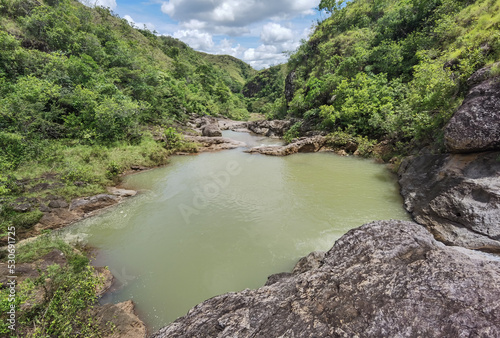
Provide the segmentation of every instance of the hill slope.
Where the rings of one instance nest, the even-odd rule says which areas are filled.
[[[414,139],[424,143],[439,141],[442,135],[440,131],[462,100],[467,89],[466,79],[475,71],[500,59],[500,1],[488,0],[466,1],[436,0],[375,1],[367,0],[348,1],[342,9],[331,0],[322,0],[319,7],[329,11],[331,16],[319,24],[309,39],[291,57],[288,63],[288,75],[286,83],[286,92],[277,104],[273,114],[279,117],[286,108],[288,116],[302,117],[316,122],[318,126],[329,131],[342,131],[379,140],[387,138],[407,144]],[[493,73],[499,71],[493,66]]]

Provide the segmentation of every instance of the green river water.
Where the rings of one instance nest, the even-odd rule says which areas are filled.
[[[115,303],[130,299],[134,300],[137,312],[151,330],[158,329],[185,314],[190,308],[206,299],[223,293],[262,286],[270,274],[291,270],[298,259],[313,251],[330,249],[336,240],[349,230],[371,221],[385,219],[410,219],[403,208],[395,178],[386,168],[371,161],[350,157],[342,157],[329,153],[297,154],[286,157],[273,157],[243,153],[244,147],[232,150],[189,156],[174,156],[168,166],[126,177],[124,184],[126,188],[140,190],[140,194],[101,214],[66,229],[63,233],[67,239],[87,243],[96,248],[95,265],[107,265],[117,280],[114,289],[105,296],[102,301]],[[276,144],[280,141],[225,130],[224,136],[243,141],[249,145]]]

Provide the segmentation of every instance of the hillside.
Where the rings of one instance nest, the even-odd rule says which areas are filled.
[[[275,102],[271,117],[281,117],[286,108],[287,116],[304,118],[313,122],[320,128],[330,132],[339,131],[370,138],[377,141],[390,139],[397,152],[406,153],[408,144],[442,144],[442,128],[462,101],[467,89],[466,81],[475,71],[500,59],[500,34],[498,30],[500,19],[500,1],[478,0],[474,1],[427,0],[383,1],[357,0],[346,2],[343,7],[330,0],[322,0],[319,7],[331,15],[318,25],[308,41],[302,44],[289,59],[285,91]],[[497,74],[498,68],[493,66],[492,73]]]
[[[68,181],[84,181],[94,191],[132,163],[151,166],[165,162],[165,148],[153,141],[152,130],[156,137],[171,138],[170,149],[180,146],[180,137],[172,130],[162,136],[164,128],[183,122],[190,114],[220,116],[236,119],[248,118],[246,102],[239,92],[243,82],[253,71],[251,67],[238,60],[223,56],[209,56],[195,51],[179,40],[166,36],[158,36],[147,30],[137,29],[108,10],[100,7],[89,8],[74,0],[56,0],[36,1],[6,0],[0,4],[0,147],[5,150],[0,156],[0,187],[5,194],[16,189],[12,182],[18,179],[40,176],[48,172],[66,177]],[[115,156],[110,153],[120,147],[130,149]],[[80,188],[71,187],[69,195],[78,195]],[[135,151],[142,155],[130,155]]]
[[[230,55],[218,55],[203,53],[200,52],[202,58],[212,65],[221,72],[224,83],[231,89],[233,93],[240,93],[244,85],[251,77],[257,73],[251,66],[240,60]]]

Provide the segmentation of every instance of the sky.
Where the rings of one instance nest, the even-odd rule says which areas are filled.
[[[256,69],[260,69],[286,62],[287,58],[287,52],[294,52],[300,44],[301,39],[307,39],[318,19],[321,20],[323,15],[316,10],[320,0],[167,0],[146,0],[142,1],[124,0],[80,0],[87,4],[109,7],[112,11],[140,28],[145,27],[160,34],[172,36],[181,40],[196,50],[213,54],[229,54],[246,62]]]

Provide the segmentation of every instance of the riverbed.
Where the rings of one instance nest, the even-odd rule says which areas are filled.
[[[151,330],[158,329],[186,313],[190,308],[206,299],[223,293],[262,286],[270,274],[291,270],[298,259],[313,251],[330,249],[336,240],[349,230],[371,221],[386,219],[410,219],[404,209],[396,179],[384,166],[369,160],[352,157],[341,157],[332,153],[297,154],[286,157],[275,157],[244,153],[245,147],[232,150],[189,156],[173,156],[169,165],[162,168],[127,176],[123,184],[126,188],[139,190],[140,194],[98,216],[88,219],[66,229],[63,233],[67,239],[83,242],[96,248],[95,265],[107,265],[117,280],[113,291],[108,293],[102,301],[115,303],[130,299],[136,303],[136,310]],[[281,141],[248,134],[225,131],[224,136],[245,142],[248,146],[280,144]]]

